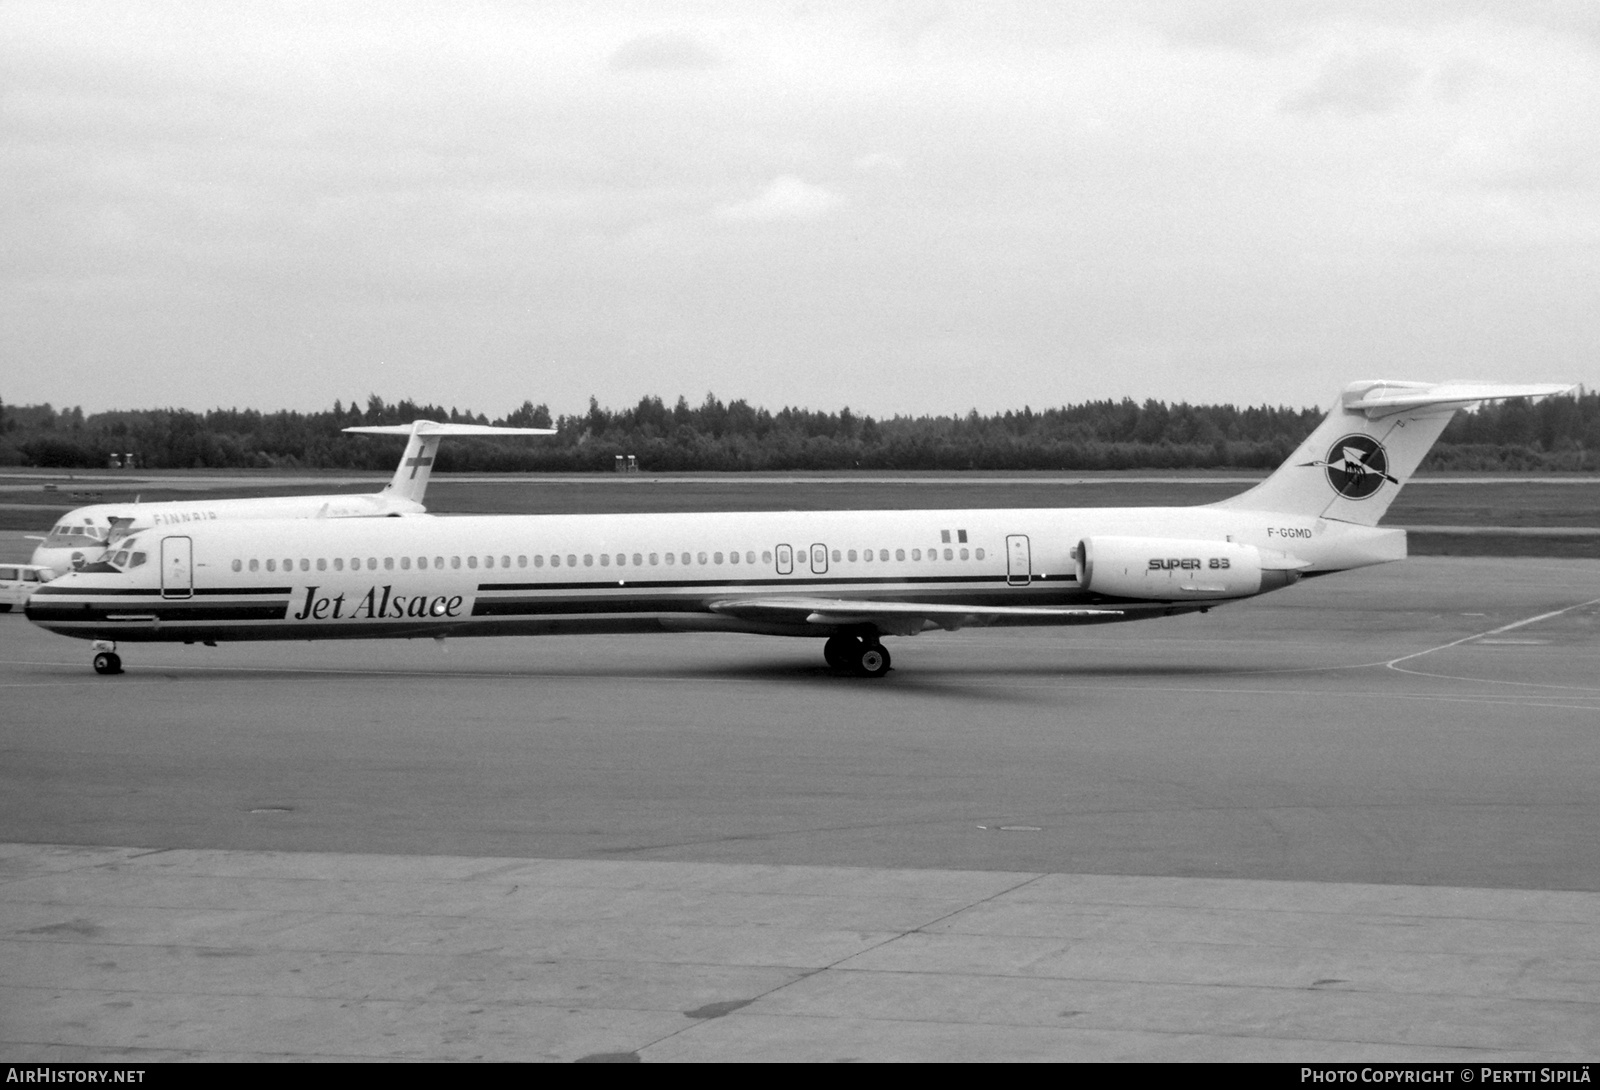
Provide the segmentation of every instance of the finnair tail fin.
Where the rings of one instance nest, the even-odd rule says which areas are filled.
[[[421,505],[431,473],[439,440],[446,436],[552,435],[556,433],[554,429],[538,428],[519,428],[447,423],[418,419],[409,425],[347,427],[343,431],[355,433],[409,436],[409,440],[399,466],[390,482],[383,491],[383,495],[412,502]]]
[[[1379,380],[1349,384],[1324,421],[1268,479],[1244,493],[1214,505],[1222,508],[1267,511],[1331,519],[1367,526],[1376,525],[1449,422],[1455,411],[1486,401],[1560,394],[1572,388],[1565,385],[1507,385],[1464,383],[1428,384]]]

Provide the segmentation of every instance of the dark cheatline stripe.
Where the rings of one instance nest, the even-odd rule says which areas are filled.
[[[26,615],[35,622],[106,622],[114,624],[126,624],[138,622],[108,620],[109,617],[125,617],[130,615],[151,616],[162,622],[195,621],[282,620],[287,616],[288,603],[254,604],[175,605],[163,602],[121,604],[108,608],[89,603],[77,604],[29,604]]]
[[[700,603],[690,599],[670,597],[636,598],[608,597],[603,599],[586,599],[570,600],[542,598],[534,599],[518,598],[476,599],[471,616],[507,616],[613,614],[671,612],[707,612]]]
[[[220,588],[198,588],[193,591],[194,595],[220,596],[243,595],[264,595],[291,594],[294,588],[290,587],[224,587]]]
[[[706,599],[715,595],[703,597],[649,592],[647,588],[636,594],[622,593],[620,588],[610,586],[611,593],[602,596],[506,595],[489,597],[481,596],[475,599],[471,615],[475,617],[497,617],[573,616],[589,614],[628,614],[647,613],[678,614],[707,612]],[[987,605],[1017,605],[1017,598],[1000,584],[985,588],[968,586],[960,594],[929,595],[935,602],[968,605],[980,610]],[[915,598],[915,591],[908,590],[900,594],[883,598],[887,603]],[[720,590],[729,589],[727,584],[712,584]],[[1042,604],[1059,604],[1052,595],[1052,602]]]
[[[150,587],[140,588],[95,588],[90,590],[79,587],[71,587],[48,584],[44,584],[32,593],[32,597],[37,598],[43,596],[73,596],[98,598],[108,596],[142,596],[159,597],[159,588]]]
[[[679,580],[643,579],[616,579],[607,581],[518,583],[484,583],[478,585],[477,592],[550,592],[588,590],[614,590],[620,587],[629,587],[641,590],[780,587],[798,591],[821,586],[989,584],[1006,585],[1009,580],[1005,574],[991,575],[844,577],[819,576],[812,578],[798,576],[745,579]],[[1056,575],[1036,575],[1031,576],[1032,582],[1076,582],[1076,574]]]
[[[162,593],[160,587],[126,588],[100,588],[87,589],[82,587],[44,584],[33,592],[33,596],[77,596],[89,598],[97,598],[111,596],[147,596],[158,599]],[[292,587],[247,587],[195,588],[192,593],[198,596],[241,596],[286,595],[294,591]]]

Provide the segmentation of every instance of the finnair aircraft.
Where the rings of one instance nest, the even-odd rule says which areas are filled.
[[[440,438],[449,436],[551,435],[555,429],[525,428],[456,424],[419,420],[407,425],[345,427],[346,432],[408,436],[405,452],[391,482],[376,494],[345,494],[182,501],[101,503],[77,508],[64,515],[35,549],[30,563],[60,574],[96,560],[111,545],[137,530],[167,528],[219,520],[378,517],[426,513],[423,500]]]
[[[891,664],[881,638],[971,626],[1088,624],[1171,616],[1275,591],[1305,578],[1404,558],[1405,532],[1376,525],[1456,410],[1487,400],[1557,394],[1569,387],[1367,382],[1348,385],[1327,418],[1281,467],[1255,488],[1219,503],[1193,507],[522,516],[193,523],[152,527],[125,538],[103,560],[41,586],[25,606],[28,618],[55,633],[94,641],[96,671],[120,673],[117,642],[431,637],[591,633],[728,631],[825,639],[824,657],[834,668],[880,678]]]

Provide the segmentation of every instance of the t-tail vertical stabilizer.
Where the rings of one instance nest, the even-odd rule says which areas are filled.
[[[393,478],[383,491],[385,497],[415,503],[420,509],[431,473],[440,439],[447,436],[553,435],[556,430],[545,428],[519,428],[484,425],[442,423],[426,420],[418,420],[409,425],[365,426],[346,427],[344,431],[354,433],[409,436],[407,447]]]
[[[1349,384],[1323,422],[1267,480],[1246,492],[1213,505],[1220,508],[1265,511],[1329,519],[1365,526],[1376,525],[1456,412],[1486,401],[1550,396],[1571,390],[1569,385],[1549,384],[1510,385],[1467,383],[1436,384],[1374,380]]]

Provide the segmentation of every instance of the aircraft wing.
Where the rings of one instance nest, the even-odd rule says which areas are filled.
[[[794,596],[729,599],[710,603],[711,611],[747,620],[786,623],[805,623],[823,626],[872,624],[890,633],[907,634],[923,630],[930,623],[947,630],[990,624],[1005,618],[1036,618],[1040,621],[1121,617],[1121,610],[1032,606],[990,606]]]

